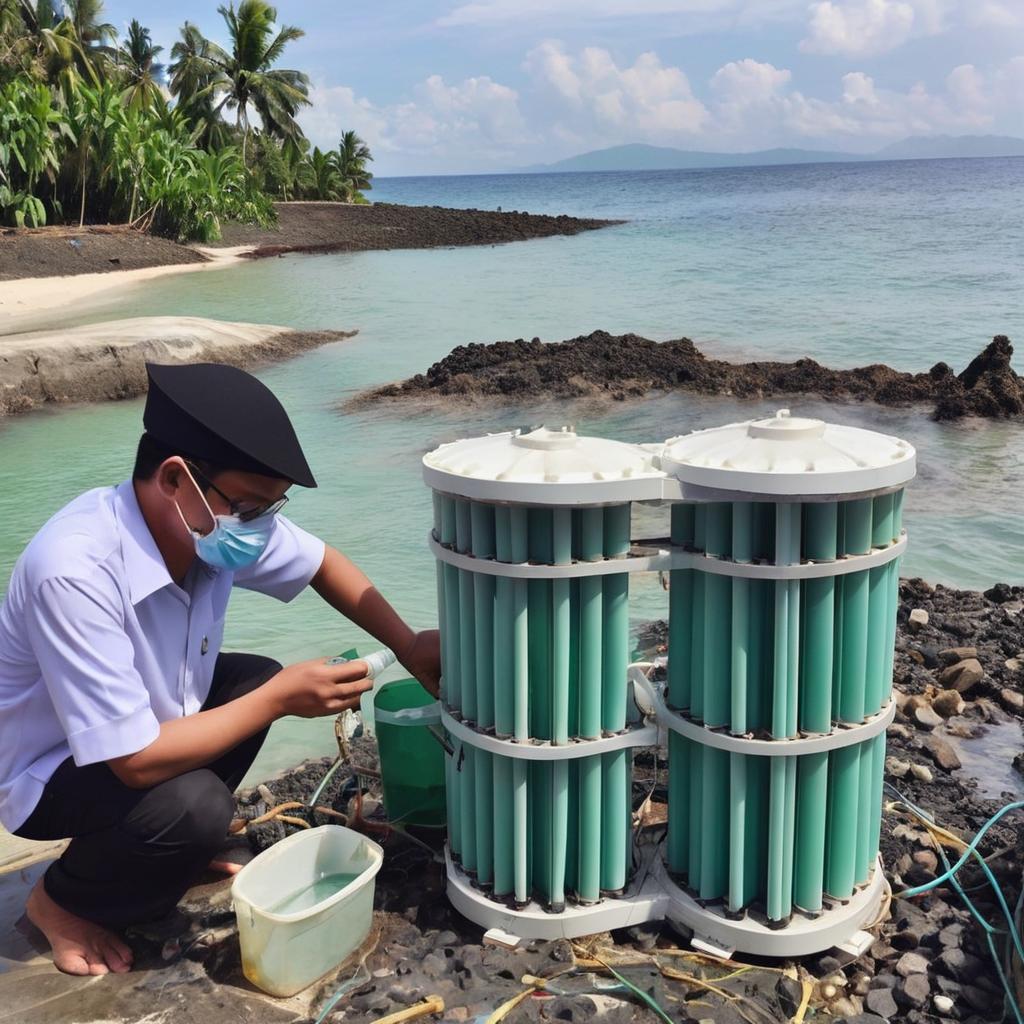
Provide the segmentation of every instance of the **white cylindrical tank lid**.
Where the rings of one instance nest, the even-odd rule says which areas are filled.
[[[652,452],[638,445],[600,438],[580,436],[570,427],[553,428],[541,427],[524,432],[517,430],[461,440],[441,446],[423,457],[424,480],[432,489],[477,500],[546,505],[582,505],[656,499],[661,496],[661,483],[665,475],[656,465]]]
[[[904,440],[865,429],[794,416],[783,408],[772,418],[753,420],[695,432],[667,440],[659,460],[663,471],[684,483],[716,490],[775,496],[832,495],[853,494],[899,486],[912,478],[916,470],[916,450]]]

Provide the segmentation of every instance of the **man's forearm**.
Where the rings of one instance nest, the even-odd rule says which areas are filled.
[[[162,723],[157,739],[141,751],[106,762],[119,779],[131,788],[147,788],[184,773],[209,764],[243,741],[271,724],[282,713],[269,687],[261,687],[227,704],[191,715]]]
[[[400,659],[408,652],[416,635],[361,570],[340,552],[328,545],[322,566],[312,581],[312,586],[322,598],[338,611],[394,651]]]

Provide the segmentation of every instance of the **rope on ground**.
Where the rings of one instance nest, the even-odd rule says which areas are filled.
[[[422,1001],[401,1011],[398,1011],[377,1019],[373,1024],[397,1024],[423,1016],[444,1011],[445,1005],[443,998],[435,994],[427,997]]]

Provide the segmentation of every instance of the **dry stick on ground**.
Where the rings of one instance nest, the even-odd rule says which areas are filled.
[[[445,1009],[445,1004],[441,996],[435,994],[429,996],[424,1000],[405,1009],[377,1019],[373,1024],[397,1024],[434,1013],[442,1013]]]

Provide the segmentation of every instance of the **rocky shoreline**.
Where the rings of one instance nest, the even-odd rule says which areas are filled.
[[[459,346],[423,374],[367,392],[353,401],[407,400],[524,401],[603,397],[620,401],[659,391],[679,390],[752,399],[791,396],[809,396],[844,401],[872,401],[887,406],[932,405],[935,420],[955,420],[966,416],[1024,419],[1024,381],[1009,365],[1014,350],[1007,336],[998,335],[959,375],[944,361],[921,373],[900,372],[881,364],[845,370],[830,369],[807,357],[790,363],[767,361],[736,363],[709,358],[688,338],[658,342],[632,334],[616,336],[597,330],[591,334],[560,342],[544,343],[538,338]]]
[[[896,894],[867,954],[856,959],[836,951],[790,963],[719,963],[688,950],[687,936],[661,923],[643,925],[581,941],[530,942],[516,951],[485,946],[480,929],[456,914],[445,897],[440,833],[421,829],[412,838],[386,827],[374,776],[378,766],[373,740],[355,738],[350,758],[363,769],[362,783],[339,772],[321,796],[328,813],[291,807],[286,814],[318,825],[344,816],[385,846],[385,864],[377,879],[375,926],[367,943],[348,963],[283,1008],[280,1002],[250,1012],[252,1021],[315,1021],[343,986],[350,986],[325,1019],[330,1024],[369,1022],[435,993],[445,999],[445,1021],[474,1021],[526,990],[525,975],[552,978],[550,992],[537,991],[515,1008],[515,1020],[656,1024],[657,1015],[616,983],[600,960],[665,1006],[673,1020],[748,1024],[797,1019],[828,1021],[984,1024],[1001,1016],[1002,990],[981,930],[953,891],[944,887],[910,901],[897,896],[902,888],[931,881],[943,870],[928,830],[903,808],[894,792],[887,792],[881,842],[888,882]],[[956,835],[971,837],[1004,801],[981,796],[977,780],[956,766],[955,738],[979,735],[998,724],[1020,723],[1024,692],[1024,588],[999,585],[982,594],[907,580],[901,586],[895,677],[898,710],[890,732],[885,781]],[[216,1000],[241,991],[237,943],[223,885],[189,896],[176,932],[149,929],[133,939],[142,957],[189,978],[190,990]],[[254,821],[282,803],[306,801],[332,762],[327,758],[308,762],[238,796],[239,824]],[[1011,814],[990,831],[980,846],[1011,907],[1020,891],[1024,849],[1024,821]],[[641,756],[637,762],[636,807],[653,791],[653,811],[665,811],[665,771]],[[258,852],[299,827],[280,818],[248,825],[238,842]],[[998,909],[979,869],[968,866],[958,876],[982,914],[997,922]],[[652,653],[665,650],[666,624],[653,622],[641,632],[640,643]],[[655,812],[646,819],[653,830],[664,827]]]
[[[524,211],[497,211],[376,203],[365,205],[309,202],[275,203],[278,225],[268,229],[239,224],[226,225],[220,245],[252,247],[245,255],[255,258],[283,255],[289,253],[320,253],[498,244],[561,235],[570,235],[615,225],[622,221],[531,214]]]
[[[354,336],[354,331],[295,331],[277,326],[223,322],[195,317],[142,317],[78,327],[0,336],[0,419],[47,405],[133,398],[144,394],[147,388],[146,361],[169,362],[220,362],[247,367],[283,359],[322,345]]]

